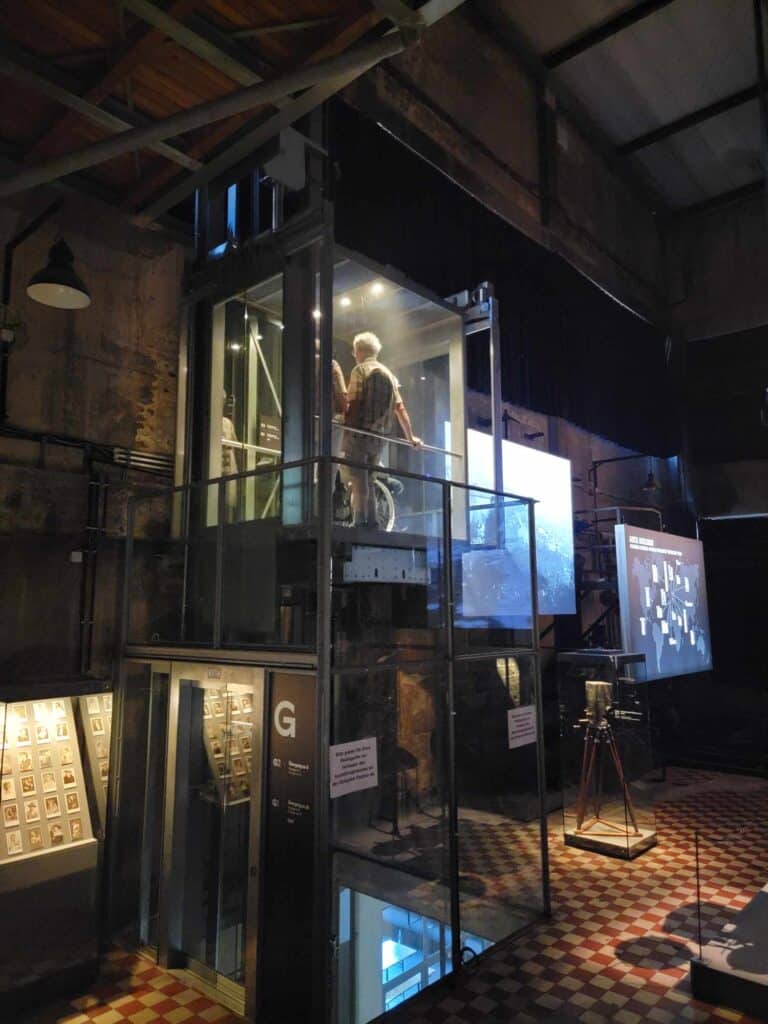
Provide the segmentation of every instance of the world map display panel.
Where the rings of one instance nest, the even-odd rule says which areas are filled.
[[[622,642],[624,649],[645,654],[647,679],[651,680],[710,670],[712,661],[703,547],[700,541],[624,524],[615,527]]]

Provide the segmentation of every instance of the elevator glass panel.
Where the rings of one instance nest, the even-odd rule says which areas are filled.
[[[208,478],[233,475],[279,462],[282,456],[283,396],[283,287],[281,275],[218,304],[213,311],[211,382],[211,421]],[[259,515],[269,506],[270,493],[261,493],[255,481],[250,481],[250,487],[227,489],[225,504],[228,516]],[[213,509],[209,518],[215,519]]]
[[[182,951],[189,959],[238,983],[244,980],[249,852],[250,806],[254,725],[254,696],[252,687],[233,684],[207,683],[182,678],[180,697],[180,744],[177,759],[177,808],[181,809],[176,847],[183,865],[181,936]]]

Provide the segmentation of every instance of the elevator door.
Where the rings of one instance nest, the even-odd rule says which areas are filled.
[[[263,670],[243,667],[175,664],[172,676],[172,705],[168,788],[173,791],[171,828],[172,841],[167,862],[169,939],[169,962],[181,963],[218,987],[243,986],[250,971],[256,926],[256,889],[261,777],[261,749],[263,694]]]

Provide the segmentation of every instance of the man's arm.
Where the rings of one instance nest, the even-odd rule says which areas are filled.
[[[412,427],[409,415],[404,403],[401,401],[395,404],[395,415],[407,439],[413,446],[418,448],[423,446],[423,441],[418,437],[413,434]]]

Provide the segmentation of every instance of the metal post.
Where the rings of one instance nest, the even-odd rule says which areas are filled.
[[[217,501],[218,519],[216,530],[215,577],[214,592],[213,625],[213,646],[216,650],[221,647],[222,637],[222,605],[223,583],[223,563],[224,541],[223,534],[226,511],[225,492],[225,482],[220,479],[217,484]],[[236,479],[228,482],[230,486],[240,487],[241,479]]]
[[[487,288],[489,317],[489,346],[491,381],[491,412],[493,443],[494,475],[494,490],[503,491],[502,418],[501,355],[501,347],[498,300],[494,297],[492,285],[487,284],[482,287]]]
[[[695,859],[696,881],[697,922],[697,932],[699,951],[699,957],[701,957],[703,948],[702,941],[701,895],[700,872],[700,843],[698,830],[695,830],[694,836],[695,838]]]
[[[753,13],[756,61],[758,78],[758,89],[761,129],[761,151],[764,177],[767,184],[768,182],[768,84],[766,74],[763,17],[762,6],[763,0],[753,0]]]
[[[537,755],[537,764],[539,791],[540,837],[542,872],[542,895],[545,914],[551,915],[551,890],[549,872],[548,836],[546,802],[546,763],[544,743],[544,713],[541,674],[539,630],[538,575],[536,548],[535,501],[529,503],[529,552],[531,579],[531,627],[536,705]]]
[[[446,606],[447,653],[447,692],[448,788],[449,868],[448,872],[449,886],[453,970],[457,971],[461,964],[461,933],[459,887],[459,838],[456,775],[455,702],[455,685],[454,666],[455,650],[453,630],[454,626],[454,598],[452,564],[452,533],[450,484],[442,482],[443,543],[444,551],[444,582]]]

